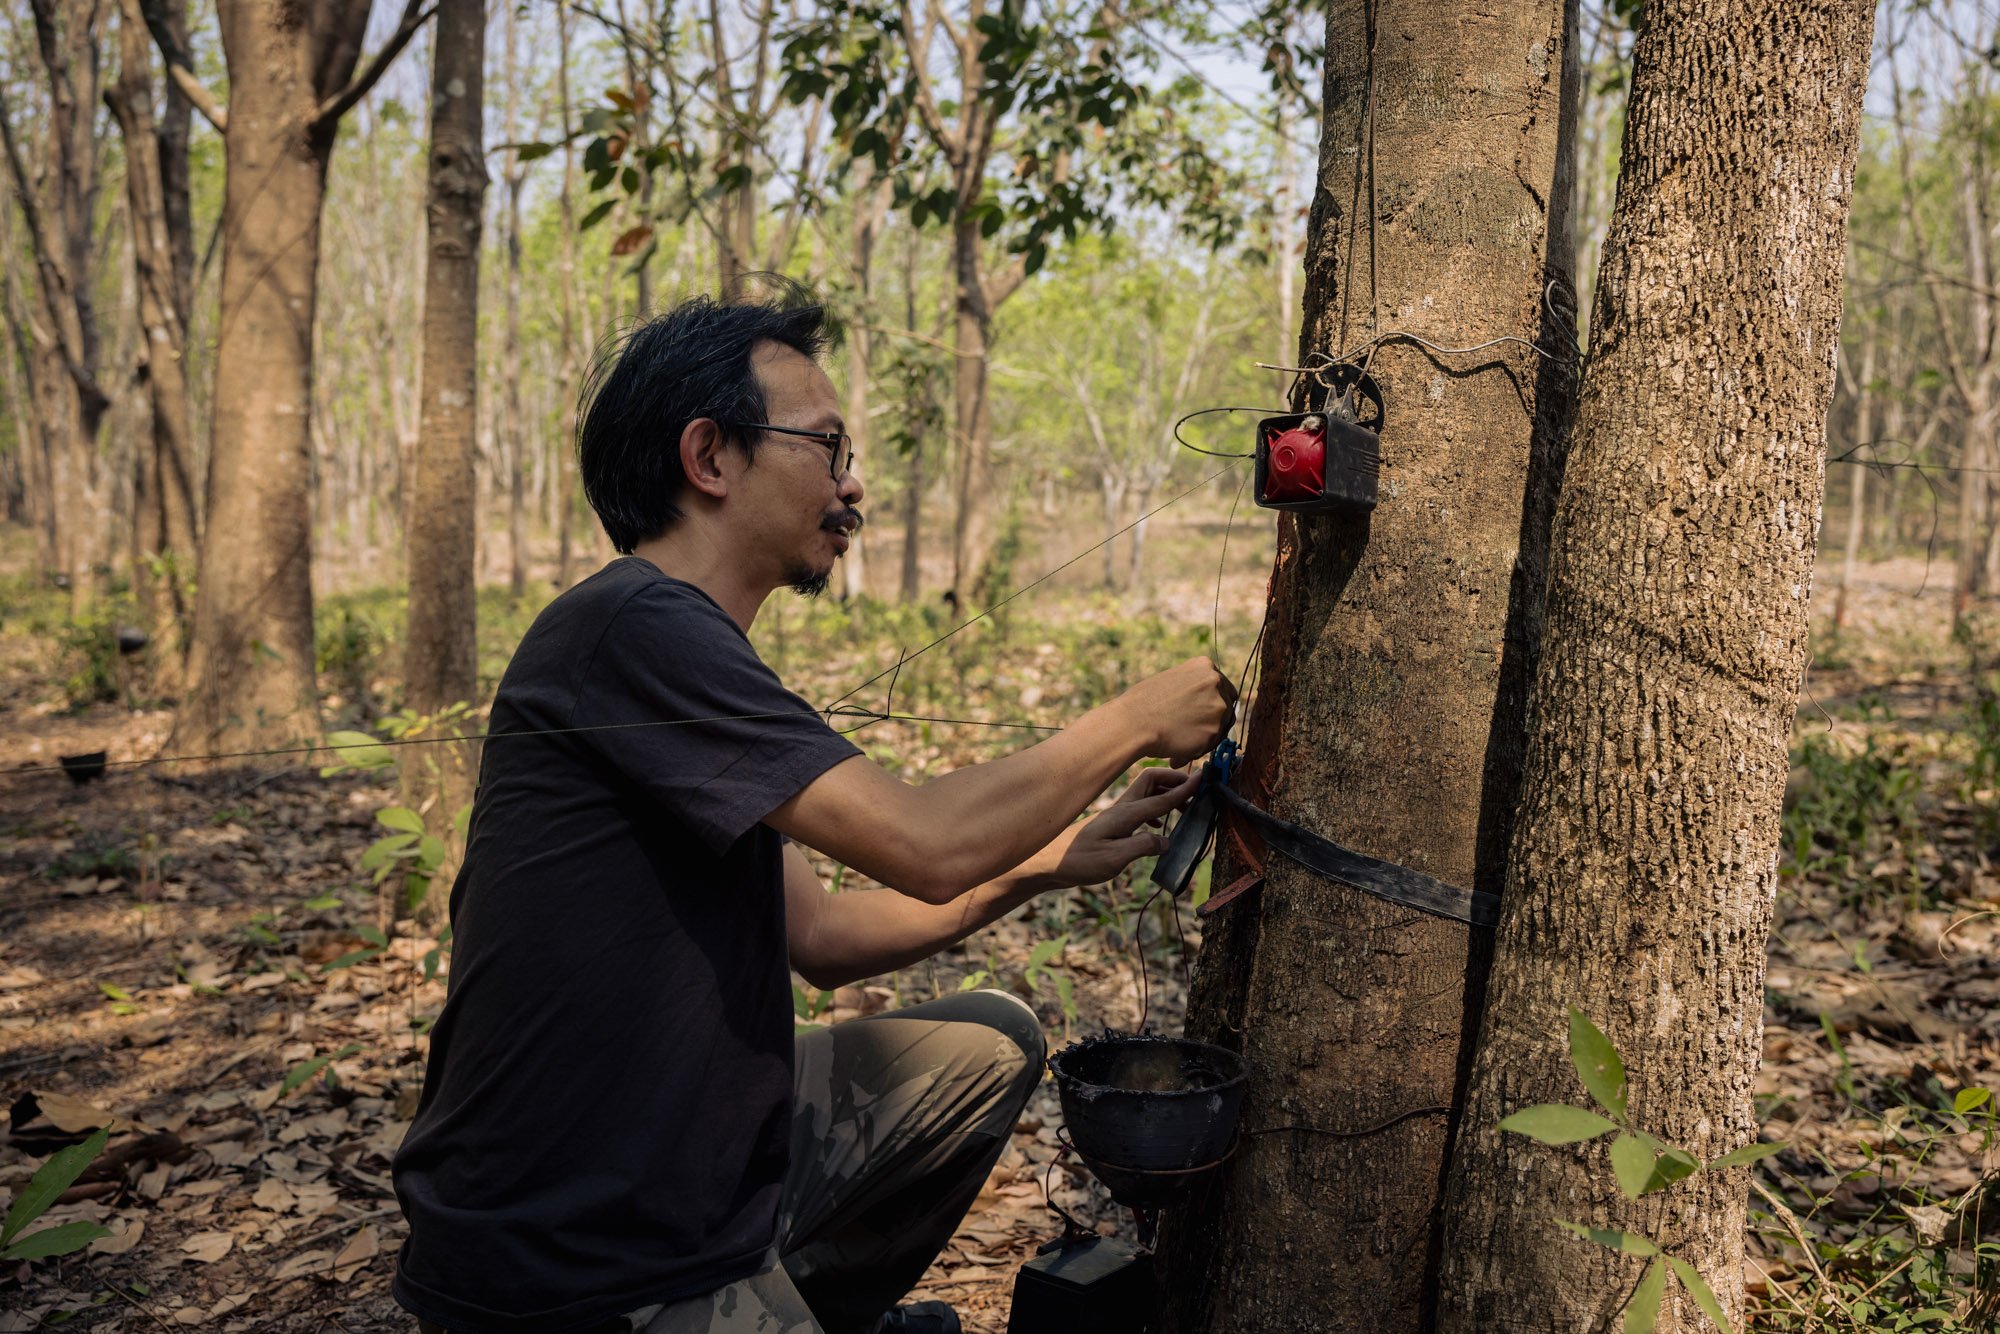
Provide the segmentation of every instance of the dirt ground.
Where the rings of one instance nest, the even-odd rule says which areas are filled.
[[[51,704],[28,650],[0,633],[0,1087],[11,1133],[0,1153],[0,1193],[17,1194],[42,1157],[112,1117],[112,1150],[43,1220],[92,1219],[113,1231],[82,1254],[0,1268],[0,1334],[72,1318],[95,1329],[412,1330],[387,1293],[402,1228],[389,1183],[389,1160],[413,1110],[427,1044],[421,1021],[442,1003],[443,981],[424,976],[435,938],[406,930],[373,956],[335,967],[370,945],[375,893],[356,867],[394,793],[362,774],[324,778],[300,769],[201,775],[118,769],[84,786],[43,769],[57,756],[107,748],[120,755],[151,754],[166,737],[169,715],[101,704],[76,715]],[[1773,939],[1760,1104],[1770,1132],[1793,1146],[1769,1167],[1770,1182],[1823,1196],[1804,1226],[1858,1226],[1901,1198],[1913,1173],[1935,1194],[1969,1192],[2000,1166],[1976,1133],[1943,1133],[1919,1161],[1883,1155],[1879,1115],[1900,1100],[1929,1106],[2000,1077],[2000,958],[1994,947],[2000,876],[1971,822],[1944,810],[1865,873],[1926,906],[1885,908],[1804,876],[1788,881]],[[1046,1084],[972,1213],[916,1294],[950,1299],[976,1334],[1000,1334],[1017,1266],[1058,1229],[1043,1194],[1107,1231],[1133,1226],[1082,1173],[1055,1163],[1058,1114]],[[1809,680],[1800,731],[1855,728],[1842,711],[1871,689],[1913,734],[1937,728],[1957,703],[1941,636],[1943,588],[1918,593],[1915,563],[1874,566],[1853,594],[1851,627]],[[841,989],[822,1018],[834,1021],[949,990],[978,968],[1036,1003],[1057,1046],[1066,1034],[1134,1026],[1136,978],[1124,920],[1085,931],[1081,900],[1065,922],[1074,942],[1057,963],[1076,989],[1073,1021],[1047,977],[1024,977],[1032,948],[1053,930],[1050,919],[1004,922],[939,961],[875,986]],[[1770,1301],[1801,1280],[1796,1254],[1762,1242],[1746,1282]],[[1148,976],[1154,1024],[1176,1030],[1183,991],[1170,961],[1156,956]],[[915,743],[886,723],[871,744]]]

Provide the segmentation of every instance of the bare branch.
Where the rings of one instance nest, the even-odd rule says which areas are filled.
[[[395,32],[344,88],[323,102],[314,115],[311,127],[314,131],[323,132],[329,129],[350,109],[369,92],[420,27],[436,13],[436,6],[423,7],[423,0],[407,0],[402,18]]]
[[[227,131],[227,112],[195,74],[188,54],[181,44],[158,0],[121,0],[125,22],[143,22],[161,54],[168,75],[193,107],[221,134]]]
[[[919,121],[955,170],[964,156],[964,141],[945,124],[938,108],[925,62],[929,54],[932,26],[928,20],[920,35],[909,0],[899,0],[900,23],[908,50],[914,103]],[[934,20],[938,16],[933,5],[931,15]]]

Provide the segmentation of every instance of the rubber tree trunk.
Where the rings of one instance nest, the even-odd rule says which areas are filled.
[[[1839,322],[1846,223],[1873,26],[1873,0],[1651,0],[1636,48],[1622,171],[1600,271],[1593,343],[1552,543],[1547,608],[1520,807],[1482,1030],[1450,1179],[1441,1332],[1609,1330],[1643,1264],[1558,1230],[1558,1219],[1643,1233],[1700,1271],[1737,1319],[1747,1197],[1745,1168],[1703,1173],[1631,1204],[1617,1192],[1604,1139],[1556,1150],[1495,1128],[1523,1104],[1587,1101],[1566,1053],[1567,1007],[1589,1014],[1624,1055],[1633,1125],[1708,1160],[1755,1138],[1752,1086],[1760,1055],[1766,937],[1774,892],[1787,751],[1803,669]],[[1659,1331],[1708,1330],[1685,1288],[1672,1282]]]
[[[483,158],[484,0],[439,0],[432,80],[420,424],[407,514],[409,615],[405,663],[406,703],[421,715],[473,700],[476,689],[476,581],[477,494],[475,485],[479,260],[483,200],[488,180]],[[431,822],[436,834],[472,796],[477,763],[473,742],[428,745],[402,768],[404,798],[419,810],[427,804],[444,818]],[[438,735],[467,730],[462,724],[443,724]],[[435,882],[448,885],[452,866],[446,865]]]
[[[1505,335],[1536,339],[1561,355],[1544,359],[1517,342],[1454,357],[1389,340],[1371,362],[1387,403],[1380,504],[1369,519],[1314,515],[1281,524],[1260,688],[1246,741],[1251,799],[1344,845],[1462,885],[1498,890],[1518,772],[1520,721],[1556,448],[1571,405],[1570,329],[1544,288],[1569,293],[1568,183],[1558,130],[1574,110],[1573,4],[1336,0],[1329,11],[1321,166],[1307,236],[1302,354],[1337,353],[1371,335],[1371,291],[1380,297],[1379,325],[1457,347]],[[1410,1334],[1425,1327],[1450,1124],[1467,1059],[1482,977],[1468,926],[1397,907],[1274,859],[1261,887],[1211,917],[1190,1007],[1189,1035],[1242,1050],[1251,1068],[1241,1149],[1200,1197],[1165,1221],[1173,1329]],[[1228,886],[1243,870],[1243,858],[1224,857],[1213,883]]]
[[[981,263],[979,223],[975,217],[958,219],[954,224],[953,257],[955,291],[954,386],[955,462],[952,590],[963,600],[977,598],[983,586],[985,568],[993,547],[993,511],[996,483],[992,455],[989,379],[989,352],[993,311],[988,303]]]
[[[316,4],[307,22],[299,9],[252,0],[227,0],[218,10],[230,87],[222,222],[223,251],[210,458],[194,630],[188,661],[189,682],[168,748],[174,754],[283,747],[318,740],[310,534],[312,347],[322,202],[337,121],[321,115],[322,102],[344,89],[358,59],[369,8],[367,0]]]
[[[192,611],[192,574],[198,543],[186,354],[186,330],[189,301],[176,233],[175,192],[185,207],[188,103],[169,83],[166,114],[156,123],[151,73],[152,45],[136,0],[123,0],[119,21],[120,78],[106,90],[106,99],[119,122],[126,149],[126,186],[139,317],[145,340],[141,376],[147,387],[152,425],[135,491],[146,509],[141,526],[151,537],[145,566],[135,572],[135,584],[143,590],[153,644],[154,688],[176,690],[181,660],[180,630]]]

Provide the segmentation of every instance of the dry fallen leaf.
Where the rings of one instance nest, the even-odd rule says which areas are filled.
[[[213,1263],[227,1254],[234,1244],[235,1237],[230,1232],[212,1231],[193,1235],[182,1242],[180,1250],[188,1254],[192,1260],[204,1263]]]
[[[334,1253],[328,1249],[321,1249],[302,1254],[289,1259],[272,1274],[272,1281],[283,1281],[311,1274],[325,1272],[334,1260]]]
[[[132,1249],[144,1232],[144,1223],[141,1218],[120,1219],[111,1225],[111,1235],[99,1238],[91,1242],[88,1249],[93,1253],[111,1255],[122,1254]]]
[[[276,1177],[266,1177],[252,1196],[252,1203],[259,1208],[279,1213],[288,1212],[296,1206],[297,1198],[292,1189]]]
[[[346,1244],[334,1260],[334,1276],[337,1282],[346,1282],[376,1258],[380,1250],[376,1229],[372,1224],[363,1226]]]
[[[102,1128],[115,1134],[131,1130],[145,1131],[149,1128],[70,1095],[44,1090],[32,1090],[13,1105],[12,1118],[17,1133],[28,1126],[38,1114],[58,1130],[72,1134],[81,1134]]]

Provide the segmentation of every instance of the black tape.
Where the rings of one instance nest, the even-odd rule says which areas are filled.
[[[1296,824],[1272,816],[1222,784],[1208,784],[1203,791],[1213,790],[1221,801],[1253,823],[1269,848],[1306,867],[1380,899],[1477,926],[1492,927],[1498,919],[1499,897],[1488,892],[1459,888],[1417,871],[1345,848]]]
[[[1221,786],[1206,776],[1199,791],[1182,813],[1168,839],[1168,847],[1156,861],[1151,876],[1153,883],[1177,897],[1186,889],[1195,867],[1207,850],[1219,813],[1214,793]]]

